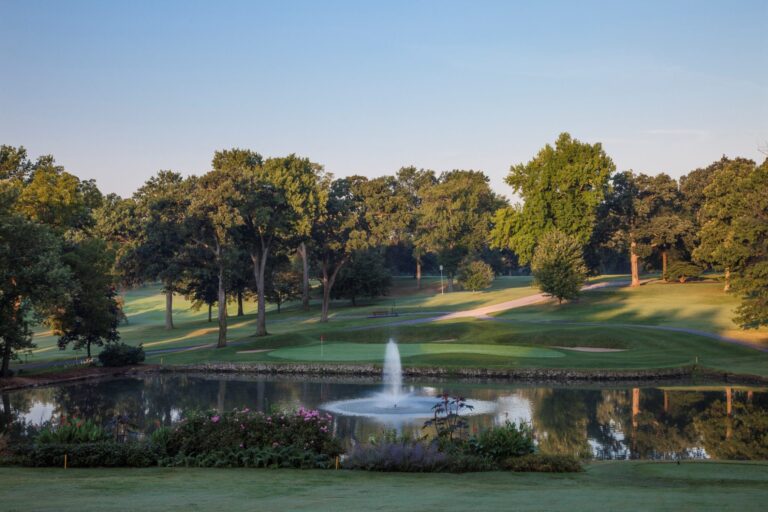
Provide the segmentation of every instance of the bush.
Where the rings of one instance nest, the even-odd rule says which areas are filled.
[[[109,440],[109,435],[102,427],[91,420],[86,420],[75,418],[69,418],[62,416],[58,425],[48,424],[42,428],[36,438],[37,444],[67,444],[90,443]]]
[[[469,262],[465,262],[459,269],[457,277],[459,283],[463,289],[475,292],[490,287],[494,279],[495,275],[491,266],[482,261],[473,261]]]
[[[159,456],[155,447],[147,443],[129,443],[99,442],[97,443],[65,444],[60,443],[40,444],[20,450],[21,460],[24,464],[35,467],[63,466],[65,453],[67,456],[67,463],[69,467],[148,467],[158,465]]]
[[[128,345],[124,343],[111,343],[106,345],[98,357],[101,364],[107,367],[114,367],[138,364],[145,360],[145,354],[141,344],[136,347]]]
[[[276,467],[329,467],[341,452],[340,444],[330,433],[330,416],[302,408],[293,413],[277,413],[270,415],[245,409],[221,414],[212,412],[192,415],[181,422],[166,436],[165,447],[171,465],[183,465],[202,466],[206,465]]]
[[[670,263],[668,268],[666,277],[677,280],[681,283],[685,283],[688,279],[700,277],[703,272],[702,268],[692,263],[681,261]]]
[[[556,229],[545,233],[540,239],[532,258],[531,267],[532,273],[541,291],[558,299],[559,304],[563,301],[577,298],[586,278],[587,272],[583,257],[582,244],[576,239]]]
[[[442,451],[436,443],[411,442],[404,443],[398,442],[394,443],[384,442],[379,444],[359,445],[352,450],[343,465],[345,469],[391,472],[459,472],[484,471],[493,469],[492,464],[487,459],[474,455],[462,453],[449,453]]]
[[[487,457],[496,462],[502,461],[511,457],[520,457],[534,453],[533,429],[528,423],[522,423],[518,424],[507,421],[504,426],[485,430],[476,438],[470,441],[470,445],[478,455]]]
[[[519,457],[510,457],[501,462],[501,469],[517,472],[549,472],[553,473],[576,472],[582,471],[583,469],[579,460],[572,456],[564,455],[530,454]]]

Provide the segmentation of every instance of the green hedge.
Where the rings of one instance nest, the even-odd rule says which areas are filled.
[[[20,450],[21,461],[26,465],[34,467],[64,467],[64,456],[67,455],[67,467],[149,467],[158,465],[160,458],[159,451],[152,445],[145,443],[130,443],[99,442],[95,443],[67,444],[40,444]]]

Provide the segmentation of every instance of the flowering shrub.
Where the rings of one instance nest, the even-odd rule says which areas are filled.
[[[318,411],[301,408],[294,412],[267,414],[243,409],[225,413],[210,413],[194,414],[179,423],[164,439],[165,445],[161,448],[169,457],[168,463],[178,465],[262,466],[319,467],[329,466],[341,452],[340,444],[330,433],[330,415],[323,415]]]

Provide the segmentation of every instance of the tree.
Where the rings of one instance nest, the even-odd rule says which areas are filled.
[[[317,200],[318,167],[307,159],[293,155],[283,158],[271,158],[262,164],[261,156],[256,153],[244,150],[230,150],[216,153],[213,168],[232,173],[236,182],[240,199],[237,206],[242,222],[241,232],[245,247],[251,257],[257,296],[257,336],[267,335],[266,323],[265,272],[271,251],[288,245],[298,238],[302,239],[309,234],[311,227],[308,223],[316,214],[314,206]]]
[[[558,230],[553,230],[544,234],[540,239],[532,259],[531,267],[534,278],[542,291],[558,299],[558,303],[577,298],[587,275],[587,269],[584,263],[582,245],[579,240]]]
[[[453,289],[453,278],[462,260],[470,254],[478,252],[485,244],[489,234],[492,213],[505,203],[491,191],[484,173],[477,171],[454,170],[441,175],[438,184],[424,189],[420,209],[418,213],[421,219],[421,227],[417,245],[422,250],[436,253],[447,274],[449,291]]]
[[[495,275],[493,270],[490,265],[482,261],[476,260],[464,262],[459,269],[458,277],[458,281],[462,288],[468,290],[475,292],[484,289],[488,288],[492,285]]]
[[[27,156],[26,150],[23,146],[15,147],[7,145],[0,145],[0,180],[7,180],[23,182],[27,180],[33,169],[33,164]]]
[[[30,322],[44,317],[53,306],[61,301],[70,279],[69,270],[61,261],[61,241],[48,227],[28,220],[12,211],[13,195],[0,185],[0,339],[2,346],[0,376],[6,377],[10,375],[9,364],[19,351],[33,346]]]
[[[123,316],[112,281],[110,272],[112,264],[112,256],[108,253],[106,243],[97,239],[87,239],[68,249],[63,256],[64,263],[69,267],[72,278],[72,282],[69,288],[67,300],[54,310],[51,320],[51,325],[55,334],[59,335],[58,346],[63,351],[71,342],[75,350],[86,347],[87,357],[91,358],[91,349],[92,345],[101,346],[106,342],[117,342],[120,338],[117,328]]]
[[[234,231],[243,225],[243,220],[239,213],[237,206],[243,200],[236,186],[236,177],[227,171],[214,169],[200,178],[187,180],[189,188],[187,194],[191,198],[185,217],[185,230],[189,235],[191,243],[209,257],[216,274],[217,281],[218,329],[217,348],[226,347],[227,324],[226,275],[235,245],[234,240]]]
[[[522,265],[530,263],[535,247],[542,234],[554,228],[574,237],[584,246],[588,243],[595,227],[597,210],[607,191],[609,178],[615,170],[615,165],[599,143],[592,145],[578,141],[565,132],[558,137],[554,147],[548,144],[529,162],[511,166],[506,181],[523,200],[523,205],[503,208],[496,213],[491,237],[492,245],[499,248],[511,248],[518,256]]]
[[[723,158],[715,167],[713,174],[704,190],[704,200],[698,218],[701,228],[699,232],[699,244],[693,252],[694,259],[703,264],[723,268],[725,273],[724,291],[729,291],[731,283],[730,274],[738,267],[742,266],[750,251],[739,243],[736,225],[740,216],[751,209],[748,203],[753,195],[747,187],[750,186],[750,175],[755,168],[754,161],[739,158],[732,160]]]
[[[690,230],[690,223],[677,213],[676,199],[679,198],[675,181],[665,174],[651,176],[625,171],[613,176],[610,190],[603,204],[600,208],[599,243],[616,250],[629,253],[631,266],[632,286],[639,286],[639,263],[641,258],[649,256],[655,248],[661,252],[662,261],[666,260],[666,254],[673,245],[680,242]]]
[[[273,262],[269,270],[265,284],[265,294],[268,301],[276,305],[278,314],[281,310],[281,307],[283,303],[301,298],[302,290],[302,272],[286,257],[281,258],[273,258]]]
[[[25,184],[17,201],[16,209],[32,220],[45,224],[60,232],[87,229],[92,226],[91,211],[101,205],[101,198],[93,182],[82,182],[75,176],[67,172],[60,166],[55,165],[53,157],[45,156],[38,159],[30,176]]]
[[[376,297],[387,295],[392,283],[391,275],[385,265],[380,252],[376,249],[368,249],[354,252],[349,261],[339,272],[331,295],[335,299],[345,298],[350,300],[353,306],[357,305],[356,300],[360,297],[372,299]]]
[[[418,241],[424,238],[423,229],[427,224],[420,214],[422,212],[421,205],[423,196],[427,189],[437,183],[437,179],[433,170],[416,169],[412,166],[402,168],[397,172],[398,191],[402,195],[405,204],[402,212],[399,213],[405,226],[403,236],[404,242],[411,246],[412,255],[416,265],[415,274],[417,289],[421,288],[422,267],[425,254],[425,248],[419,245]]]
[[[364,180],[364,178],[353,176],[346,178],[338,179],[331,182],[325,204],[321,215],[312,227],[312,244],[313,254],[319,268],[323,291],[321,314],[321,322],[327,322],[332,289],[340,270],[350,259],[354,251],[367,248],[370,244],[369,235],[370,231],[365,221],[362,199],[354,193],[354,182]]]
[[[741,297],[741,303],[736,311],[737,315],[735,320],[744,328],[756,328],[768,324],[768,193],[768,159],[758,167],[754,167],[746,181],[746,187],[740,191],[744,194],[743,208],[733,223],[734,238],[738,244],[738,252],[744,255],[740,265],[736,267],[736,273],[733,285]]]
[[[180,174],[172,171],[160,171],[157,175],[151,178],[135,193],[133,197],[140,226],[140,236],[129,252],[123,256],[123,263],[132,258],[130,267],[136,270],[133,277],[135,281],[161,281],[166,296],[165,307],[165,329],[173,329],[173,294],[178,291],[178,283],[181,279],[184,268],[183,261],[187,238],[184,219],[190,200],[185,193],[184,179]]]

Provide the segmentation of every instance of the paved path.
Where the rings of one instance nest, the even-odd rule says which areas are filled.
[[[537,293],[532,295],[500,303],[467,310],[447,313],[414,319],[402,320],[384,324],[378,324],[374,326],[363,326],[351,330],[363,330],[378,327],[383,327],[421,324],[463,318],[494,319],[488,315],[496,313],[526,306],[550,300],[552,296],[542,293]],[[582,289],[582,291],[588,291],[610,287],[617,287],[629,285],[629,281],[608,281],[604,282],[586,285]]]

